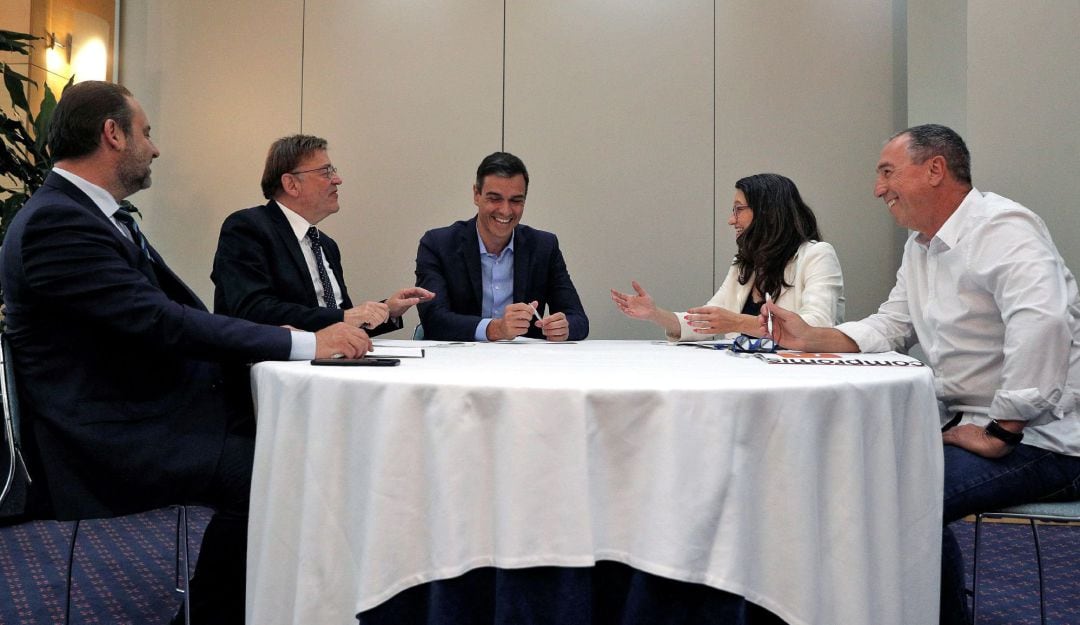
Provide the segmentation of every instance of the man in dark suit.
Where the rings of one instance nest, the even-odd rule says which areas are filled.
[[[367,301],[353,307],[344,281],[339,248],[335,241],[315,227],[324,219],[339,210],[338,187],[342,182],[327,154],[327,141],[306,134],[280,138],[270,146],[262,177],[262,190],[268,204],[238,211],[229,216],[222,226],[212,274],[215,285],[215,312],[262,323],[285,324],[311,332],[340,321],[365,329],[373,336],[402,328],[401,316],[414,304],[432,298],[431,292],[414,287],[403,288],[383,302]]]
[[[485,158],[479,166],[473,191],[478,212],[474,218],[427,232],[420,241],[416,263],[417,286],[439,294],[438,298],[417,306],[426,339],[469,341],[509,340],[522,335],[554,341],[586,339],[589,326],[582,304],[569,275],[555,235],[520,224],[524,208],[529,179],[524,163],[511,153],[497,152]],[[539,316],[546,309],[549,315]]]
[[[192,588],[192,623],[243,623],[247,513],[254,444],[248,390],[228,385],[229,369],[256,360],[363,355],[371,343],[358,329],[340,323],[313,335],[211,314],[149,244],[120,200],[150,185],[150,164],[159,154],[151,140],[149,119],[129,91],[118,85],[91,80],[67,89],[55,111],[48,144],[57,163],[45,182],[12,221],[3,244],[0,270],[15,377],[21,399],[24,444],[31,449],[35,511],[62,519],[116,516],[176,503],[198,503],[212,506],[216,512],[207,528]]]

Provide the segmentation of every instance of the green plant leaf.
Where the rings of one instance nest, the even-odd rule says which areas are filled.
[[[15,52],[20,54],[29,55],[30,51],[30,45],[26,42],[42,39],[41,37],[37,37],[29,34],[4,30],[0,30],[0,51]]]
[[[10,66],[5,64],[3,67],[4,81],[14,107],[21,109],[29,114],[30,110],[25,91],[25,85],[31,81],[26,77],[13,70]]]
[[[45,84],[43,97],[37,118],[33,123],[36,137],[35,148],[37,155],[42,156],[46,155],[47,151],[48,130],[51,124],[52,117],[57,104],[57,99],[47,84]],[[65,90],[73,84],[74,77],[73,75],[63,90]]]

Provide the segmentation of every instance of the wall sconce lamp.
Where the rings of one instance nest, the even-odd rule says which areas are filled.
[[[57,49],[63,50],[64,59],[66,63],[70,64],[71,60],[71,51],[72,37],[70,33],[59,37],[53,32],[47,32],[45,37],[47,44],[47,48],[54,51],[54,54],[62,54]]]

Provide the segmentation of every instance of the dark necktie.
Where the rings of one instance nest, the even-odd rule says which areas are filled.
[[[310,242],[317,268],[319,279],[323,289],[323,296],[325,307],[334,309],[338,308],[333,288],[324,263],[319,231],[312,225],[307,231],[306,235]]]
[[[133,242],[140,247],[147,259],[153,262],[145,236],[143,235],[132,214],[137,209],[129,203],[125,201],[120,203],[119,209],[114,214],[114,218],[119,222],[124,225],[131,234]]]

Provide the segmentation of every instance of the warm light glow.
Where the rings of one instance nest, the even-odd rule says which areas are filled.
[[[65,75],[68,69],[65,52],[60,49],[50,47],[46,49],[46,67],[48,71],[58,74]]]
[[[76,83],[88,80],[105,80],[107,67],[107,49],[103,40],[95,37],[86,40],[73,52],[72,67]]]

